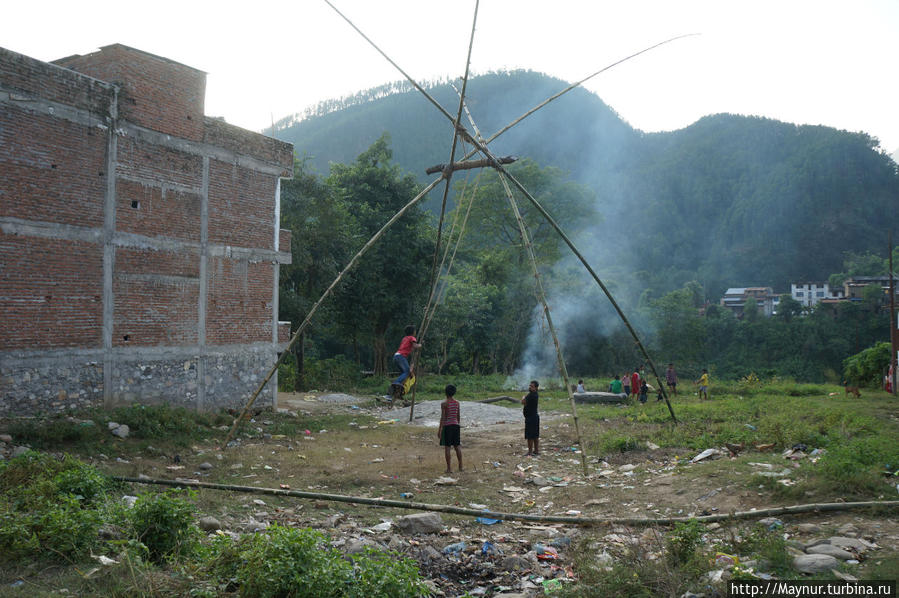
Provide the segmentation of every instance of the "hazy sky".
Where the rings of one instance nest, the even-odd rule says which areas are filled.
[[[598,0],[481,0],[471,66],[474,74],[496,69],[526,68],[574,81],[639,50],[676,35],[695,33],[616,67],[586,84],[633,126],[646,132],[685,127],[704,115],[723,112],[764,116],[801,124],[821,124],[875,135],[889,153],[899,148],[899,0],[633,0],[613,2]],[[205,113],[255,131],[320,101],[402,78],[399,74],[322,0],[257,0],[253,2],[160,1],[148,3],[94,0],[7,3],[0,21],[0,46],[46,61],[120,42],[208,72]],[[408,73],[421,80],[463,75],[475,4],[474,0],[331,0]]]

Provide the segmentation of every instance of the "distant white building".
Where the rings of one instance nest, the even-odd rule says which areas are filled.
[[[775,313],[780,301],[780,297],[774,293],[772,287],[742,287],[738,288],[729,288],[720,301],[720,305],[724,306],[734,312],[738,317],[742,316],[744,307],[747,300],[751,297],[755,300],[760,312],[765,316],[770,316]]]
[[[791,297],[805,307],[811,307],[816,305],[826,299],[835,299],[839,300],[844,298],[844,289],[840,288],[830,289],[828,283],[824,282],[822,283],[813,282],[809,283],[791,283]]]

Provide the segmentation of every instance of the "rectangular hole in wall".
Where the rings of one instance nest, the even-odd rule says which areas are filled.
[[[131,207],[135,209],[139,209],[140,205],[140,201],[138,200],[132,200],[131,203]]]

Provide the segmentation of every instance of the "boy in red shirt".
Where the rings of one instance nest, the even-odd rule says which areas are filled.
[[[395,364],[400,368],[400,374],[392,383],[390,387],[389,394],[394,397],[397,386],[402,387],[403,383],[410,374],[409,358],[413,349],[417,349],[422,346],[414,336],[415,330],[413,326],[410,325],[405,328],[405,334],[398,349],[393,357]]]

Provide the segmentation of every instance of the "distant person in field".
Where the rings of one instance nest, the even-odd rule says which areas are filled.
[[[413,350],[421,347],[414,335],[415,331],[414,327],[410,325],[405,328],[404,335],[399,347],[393,357],[395,364],[400,368],[400,375],[392,382],[389,395],[394,395],[395,387],[404,385],[402,384],[410,374],[410,368],[409,359]]]
[[[673,363],[669,363],[665,375],[666,380],[666,384],[668,388],[672,395],[676,396],[677,394],[676,388],[677,384],[677,375],[673,365]]]
[[[708,390],[709,384],[709,375],[707,369],[703,369],[702,374],[696,383],[699,385],[699,396],[700,400],[709,398]]]
[[[648,385],[645,378],[641,382],[639,395],[639,399],[641,404],[645,404],[647,401]]]
[[[639,373],[639,368],[635,367],[633,372],[631,375],[631,393],[635,396],[639,393],[641,377]]]
[[[577,393],[584,393],[586,392],[584,384],[582,379],[579,379],[578,382],[576,390]]]
[[[524,406],[523,411],[525,422],[525,437],[527,444],[528,451],[526,456],[539,456],[539,434],[540,420],[538,410],[538,390],[539,384],[537,380],[532,380],[529,385],[528,394],[522,397],[521,402]]]
[[[631,373],[628,371],[624,373],[621,379],[623,387],[623,393],[629,396],[631,393]]]
[[[457,390],[454,385],[450,384],[445,386],[445,400],[441,404],[441,416],[438,431],[439,444],[445,448],[446,473],[452,473],[451,464],[451,448],[454,448],[458,462],[458,471],[463,471],[460,435],[460,405],[454,396]]]
[[[613,381],[609,384],[609,392],[616,394],[620,394],[623,392],[623,388],[622,383],[618,375],[616,374]]]

